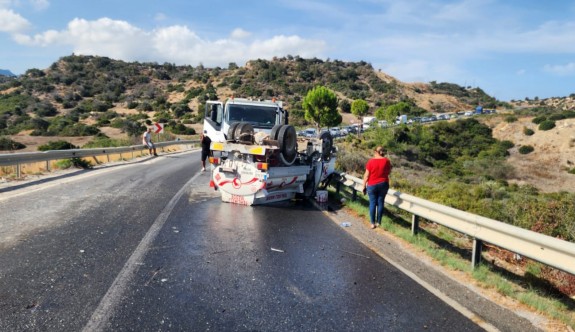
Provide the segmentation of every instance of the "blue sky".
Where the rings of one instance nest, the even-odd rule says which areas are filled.
[[[551,2],[528,0],[292,0],[242,1],[212,0],[208,1],[170,0],[0,0],[0,67],[19,75],[32,68],[45,69],[61,57],[73,54],[96,55],[127,61],[151,62],[226,68],[231,61],[242,66],[249,60],[297,55],[301,57],[372,63],[373,67],[405,82],[446,82],[481,88],[489,94],[501,100],[570,96],[575,90],[575,1],[555,0]]]

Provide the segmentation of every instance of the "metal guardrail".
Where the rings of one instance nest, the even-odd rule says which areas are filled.
[[[417,233],[420,218],[424,218],[473,238],[472,266],[476,266],[480,262],[482,243],[489,243],[563,271],[575,275],[575,243],[570,242],[555,238],[498,221],[439,204],[390,189],[384,202],[411,213],[412,213],[412,233]],[[363,187],[363,181],[356,177],[345,174],[341,174],[334,179],[337,181],[336,188],[339,193],[342,184],[352,190],[352,199],[355,199]]]
[[[134,146],[85,149],[54,150],[42,152],[34,152],[14,153],[0,154],[0,166],[17,166],[17,176],[20,177],[20,165],[46,161],[47,163],[47,169],[49,169],[49,161],[75,158],[82,158],[116,154],[133,153],[148,149],[148,147],[144,145],[132,145]],[[157,148],[161,148],[176,145],[199,144],[200,140],[181,140],[177,141],[162,142],[154,143]]]

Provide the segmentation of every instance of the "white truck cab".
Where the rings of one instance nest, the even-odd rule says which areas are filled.
[[[206,105],[203,131],[210,138],[212,142],[225,142],[228,138],[228,134],[230,127],[233,123],[249,123],[252,127],[255,133],[263,131],[269,135],[274,125],[288,124],[288,113],[282,107],[282,103],[274,100],[257,101],[241,98],[230,98],[225,103],[221,101],[207,101]]]

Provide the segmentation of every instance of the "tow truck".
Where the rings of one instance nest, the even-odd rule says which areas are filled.
[[[293,199],[297,196],[303,198],[313,197],[320,186],[326,186],[334,171],[337,150],[333,144],[333,140],[328,131],[317,137],[298,138],[295,128],[288,124],[288,112],[282,108],[282,103],[275,100],[254,100],[238,98],[230,98],[224,102],[220,101],[207,101],[206,106],[203,133],[211,139],[210,151],[211,177],[210,185],[220,192],[222,201],[245,205],[257,205]]]

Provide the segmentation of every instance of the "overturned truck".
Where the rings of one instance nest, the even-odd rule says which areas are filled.
[[[247,205],[263,204],[292,199],[297,196],[304,198],[314,197],[318,188],[326,185],[334,172],[336,151],[331,136],[327,131],[318,137],[306,138],[298,138],[295,128],[288,124],[288,116],[281,104],[275,101],[255,101],[244,99],[231,99],[225,102],[207,102],[204,124],[204,132],[212,141],[210,148],[211,178],[210,184],[220,192],[222,201]]]

